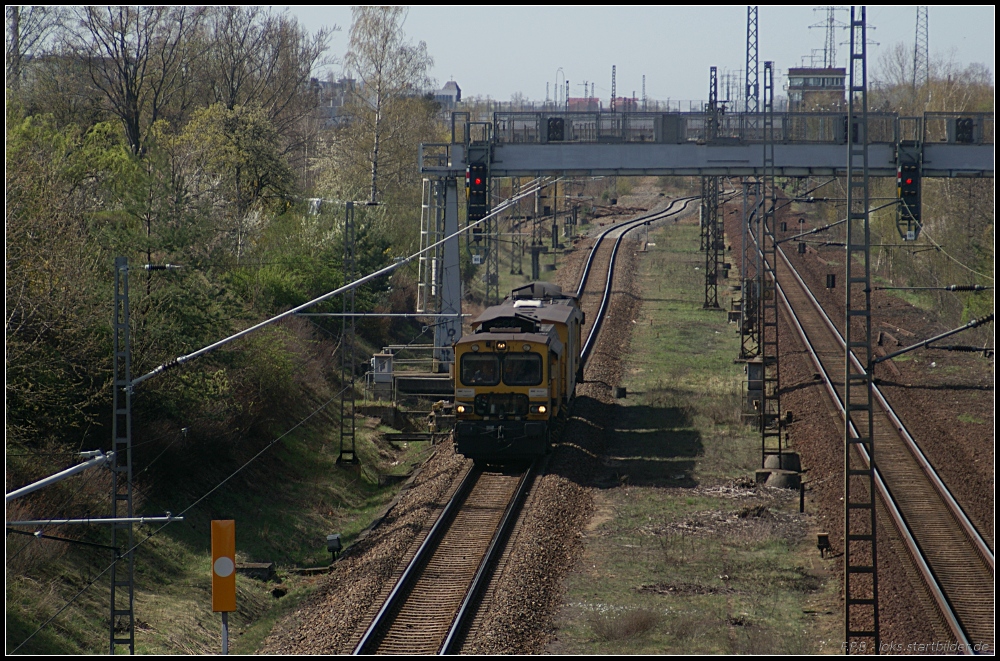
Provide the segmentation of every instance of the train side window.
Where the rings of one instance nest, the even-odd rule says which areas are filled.
[[[461,380],[464,385],[481,385],[490,386],[500,384],[500,368],[498,356],[490,354],[464,354],[461,360]]]
[[[527,386],[538,385],[542,383],[542,359],[540,355],[535,353],[517,354],[511,353],[504,356],[503,375],[503,380],[506,385],[517,386]]]

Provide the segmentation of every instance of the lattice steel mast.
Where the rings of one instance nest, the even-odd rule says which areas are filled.
[[[761,203],[758,177],[750,176],[743,179],[742,233],[741,276],[741,310],[740,331],[741,337],[740,360],[747,360],[759,356],[758,298],[759,254],[749,232],[750,222],[759,221],[759,210]],[[747,139],[756,139],[759,127],[758,32],[758,7],[747,6],[747,27],[744,116],[744,134]]]
[[[719,210],[719,191],[720,177],[716,176],[702,177],[702,225],[703,247],[705,251],[705,293],[703,309],[719,309],[718,296],[718,282],[722,257],[724,256],[724,229],[721,222]],[[718,79],[716,66],[711,66],[710,71],[710,84],[708,105],[706,109],[706,139],[709,143],[716,138],[719,126]]]
[[[777,193],[775,182],[774,71],[773,61],[764,62],[763,89],[763,173],[761,190],[763,205],[761,209],[758,239],[761,255],[761,269],[759,273],[759,313],[760,351],[762,375],[761,392],[762,397],[759,421],[762,447],[762,468],[767,455],[781,455],[783,451],[780,394],[779,346],[778,339],[779,324],[776,288],[776,241],[775,232]]]
[[[814,8],[813,11],[826,11],[826,20],[808,27],[813,28],[821,28],[825,30],[823,56],[823,64],[824,68],[832,68],[836,67],[837,58],[836,57],[836,32],[837,28],[846,28],[846,25],[837,21],[835,15],[837,11],[844,11],[848,8],[840,6],[825,6]]]
[[[500,247],[499,220],[495,215],[487,218],[483,224],[485,263],[485,306],[497,305],[500,301],[499,288],[499,259]],[[489,194],[491,198],[490,203],[490,209],[502,197],[500,193],[500,180],[490,178]]]
[[[355,288],[343,293],[342,300],[341,368],[340,427],[340,445],[337,463],[359,463],[355,445],[356,421],[355,377]],[[344,246],[342,269],[344,282],[352,282],[355,278],[356,268],[356,235],[354,202],[348,201],[345,207],[345,219],[343,240]]]
[[[115,655],[117,646],[128,645],[130,655],[135,653],[134,576],[134,534],[131,520],[134,516],[133,502],[132,443],[130,317],[129,305],[128,258],[118,256],[115,260],[113,326],[114,359],[113,364],[113,436],[112,449],[114,456],[110,464],[112,479],[112,518],[128,518],[128,523],[112,523],[112,543],[116,556],[110,572],[110,654]],[[122,537],[126,541],[125,553],[119,553]],[[118,636],[121,631],[126,637]],[[125,513],[120,512],[123,505]]]
[[[854,7],[851,11],[847,151],[846,300],[845,336],[846,342],[844,392],[845,425],[844,462],[844,585],[845,594],[844,636],[849,652],[868,652],[873,650],[860,647],[871,641],[877,653],[880,644],[877,569],[875,468],[872,387],[871,309],[870,291],[869,162],[867,127],[867,105],[866,16],[865,8],[861,6],[859,18]],[[852,368],[851,357],[852,352],[866,369],[860,374]],[[859,455],[862,449],[870,458],[867,466]]]
[[[916,11],[916,23],[913,65],[913,79],[912,84],[915,95],[923,91],[923,101],[926,102],[926,88],[929,78],[929,29],[928,6],[917,6]],[[918,112],[924,109],[918,107]]]

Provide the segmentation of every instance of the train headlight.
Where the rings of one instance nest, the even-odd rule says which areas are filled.
[[[458,405],[456,408],[457,413],[462,414],[466,413],[466,406],[462,405]]]
[[[547,409],[547,407],[543,405],[541,405],[538,407],[538,411],[541,415],[542,414],[546,413]]]
[[[496,346],[497,350],[498,350],[502,351],[506,349],[506,343],[504,342],[498,342]]]
[[[522,347],[523,351],[528,352],[531,350],[531,345],[529,344],[524,344]]]
[[[477,352],[481,349],[480,348],[478,344],[474,344],[470,347],[473,352]]]

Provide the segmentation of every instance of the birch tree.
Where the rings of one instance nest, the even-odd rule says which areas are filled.
[[[370,174],[369,203],[378,203],[381,194],[383,147],[386,142],[401,141],[404,132],[410,129],[409,122],[395,120],[407,114],[395,112],[395,106],[409,97],[418,96],[420,89],[429,85],[428,70],[433,64],[425,42],[412,45],[406,41],[403,26],[408,11],[402,7],[354,7],[352,13],[349,47],[345,61],[348,71],[357,78],[359,84],[355,87],[347,113],[363,138]]]

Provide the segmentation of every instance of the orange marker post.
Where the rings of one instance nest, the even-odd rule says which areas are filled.
[[[212,569],[212,611],[222,613],[222,632],[223,654],[228,654],[228,612],[236,611],[236,577],[235,554],[235,522],[231,520],[212,520],[211,525]]]

